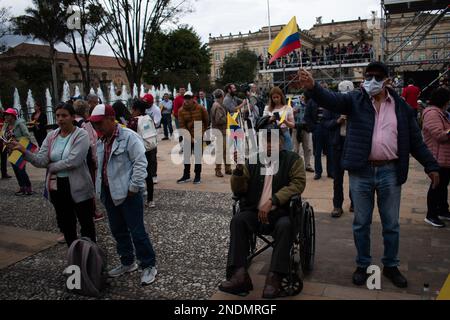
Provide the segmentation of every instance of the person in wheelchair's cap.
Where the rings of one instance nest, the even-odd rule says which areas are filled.
[[[278,172],[274,175],[263,175],[261,170],[264,165],[258,159],[258,164],[237,165],[231,178],[231,186],[233,193],[241,198],[240,205],[240,213],[234,216],[230,225],[231,232],[227,268],[227,276],[228,280],[223,282],[218,288],[222,291],[233,294],[240,294],[245,293],[253,289],[252,281],[246,269],[250,243],[252,234],[263,229],[271,233],[275,241],[270,268],[263,294],[263,298],[276,298],[282,295],[281,281],[288,272],[289,268],[290,250],[292,242],[292,229],[289,214],[289,203],[291,198],[296,195],[300,195],[305,189],[306,179],[304,162],[295,152],[283,151],[282,146],[274,146],[274,150],[280,150],[279,155]],[[257,131],[265,129],[268,131],[267,148],[268,157],[273,158],[270,153],[272,145],[276,141],[270,141],[270,130],[279,129],[267,116],[260,119],[256,126]],[[283,144],[282,135],[278,135],[281,140],[276,143]]]

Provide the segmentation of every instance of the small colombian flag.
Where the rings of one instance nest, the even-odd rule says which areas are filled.
[[[20,169],[23,169],[26,163],[24,156],[20,151],[14,150],[8,158],[8,161]],[[31,143],[29,139],[25,138],[20,138],[18,143],[27,148],[25,149],[33,153],[37,151],[38,148],[33,144]]]

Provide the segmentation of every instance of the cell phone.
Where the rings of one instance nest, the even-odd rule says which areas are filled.
[[[275,113],[274,114],[275,118],[277,121],[281,120],[280,114],[281,113],[277,112]]]

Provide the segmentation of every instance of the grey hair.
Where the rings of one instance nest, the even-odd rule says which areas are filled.
[[[90,101],[95,99],[99,100],[99,99],[98,95],[94,94],[88,94],[87,97],[87,101]]]
[[[88,101],[78,100],[73,103],[73,106],[76,114],[82,117],[83,117],[88,113],[89,113],[90,108],[88,103],[86,102]]]
[[[216,89],[213,93],[214,98],[217,100],[223,97],[225,96],[223,95],[225,95],[223,90],[219,89]]]

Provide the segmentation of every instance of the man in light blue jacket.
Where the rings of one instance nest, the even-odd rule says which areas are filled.
[[[97,144],[98,171],[96,185],[97,194],[107,210],[111,232],[117,243],[117,251],[121,260],[121,265],[109,272],[109,277],[118,277],[124,274],[136,271],[138,267],[135,261],[134,246],[137,258],[140,262],[143,270],[141,278],[141,285],[148,285],[154,282],[157,272],[155,265],[155,254],[151,242],[145,229],[143,218],[143,198],[142,194],[146,186],[145,181],[147,174],[147,162],[145,154],[145,149],[142,139],[133,131],[122,127],[116,123],[114,109],[108,105],[98,105],[91,114],[90,121],[98,132],[102,135]]]

